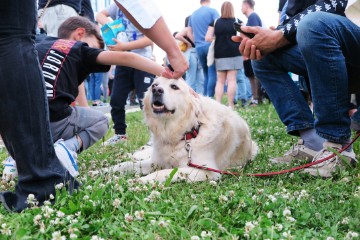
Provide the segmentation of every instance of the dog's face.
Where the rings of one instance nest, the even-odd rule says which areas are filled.
[[[154,81],[145,94],[144,101],[144,106],[146,114],[150,114],[150,112],[156,117],[164,117],[169,118],[176,117],[185,113],[189,107],[190,103],[194,97],[190,93],[188,86],[183,79],[176,80],[174,79],[168,79],[161,77],[157,77]]]

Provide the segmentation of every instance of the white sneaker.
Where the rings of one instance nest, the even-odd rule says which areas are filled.
[[[63,139],[59,139],[58,141],[54,143],[54,146],[56,154],[61,163],[69,172],[71,176],[75,177],[79,175],[77,163],[77,154],[73,151],[68,149],[65,144]]]
[[[6,181],[10,181],[14,179],[14,178],[18,176],[18,172],[16,167],[16,163],[14,159],[10,156],[4,161],[4,168],[2,176],[2,180]]]
[[[345,168],[345,166],[343,162],[343,159],[347,161],[350,166],[355,166],[357,161],[355,157],[357,157],[352,149],[350,152],[346,151],[343,151],[340,155],[344,156],[342,160],[337,154],[328,160],[327,160],[319,164],[315,165],[312,166],[303,170],[304,173],[308,173],[313,176],[330,177],[332,177],[332,175],[335,171],[337,167],[341,168]],[[331,149],[339,152],[343,145],[330,142],[324,142],[323,146],[324,148],[314,157],[313,162],[323,159],[330,156],[331,155],[333,155],[333,152],[327,149]]]
[[[106,141],[105,141],[103,145],[105,146],[114,145],[120,143],[126,142],[127,140],[127,136],[125,135],[116,134],[110,138]]]

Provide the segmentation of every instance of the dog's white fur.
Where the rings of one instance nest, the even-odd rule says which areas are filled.
[[[137,173],[147,175],[139,179],[143,182],[148,182],[154,180],[164,183],[174,168],[179,168],[173,177],[173,181],[183,179],[190,181],[216,180],[220,178],[220,174],[187,166],[189,153],[185,148],[184,134],[200,124],[199,134],[196,138],[192,138],[189,142],[191,146],[191,161],[195,164],[221,170],[225,170],[231,167],[237,167],[245,165],[248,161],[253,159],[257,152],[257,146],[251,139],[249,128],[246,122],[240,117],[238,113],[208,97],[200,96],[196,97],[192,94],[184,80],[167,79],[159,76],[145,94],[144,103],[145,121],[151,132],[153,145],[151,157],[138,162],[125,162],[105,170],[106,172],[110,171],[114,171],[124,172],[133,170]],[[163,90],[162,97],[162,102],[167,110],[174,110],[174,112],[158,113],[154,113],[153,102],[154,94],[151,92],[154,86]],[[140,156],[149,155],[150,148],[146,148],[143,152],[134,154]]]

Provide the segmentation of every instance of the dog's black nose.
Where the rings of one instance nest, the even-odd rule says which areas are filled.
[[[152,91],[153,95],[157,96],[161,96],[164,92],[163,88],[159,87],[160,86],[156,86],[152,88]]]

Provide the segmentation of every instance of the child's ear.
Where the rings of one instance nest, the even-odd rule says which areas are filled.
[[[74,35],[73,35],[76,41],[80,41],[86,36],[86,32],[85,28],[78,28],[74,31]]]

